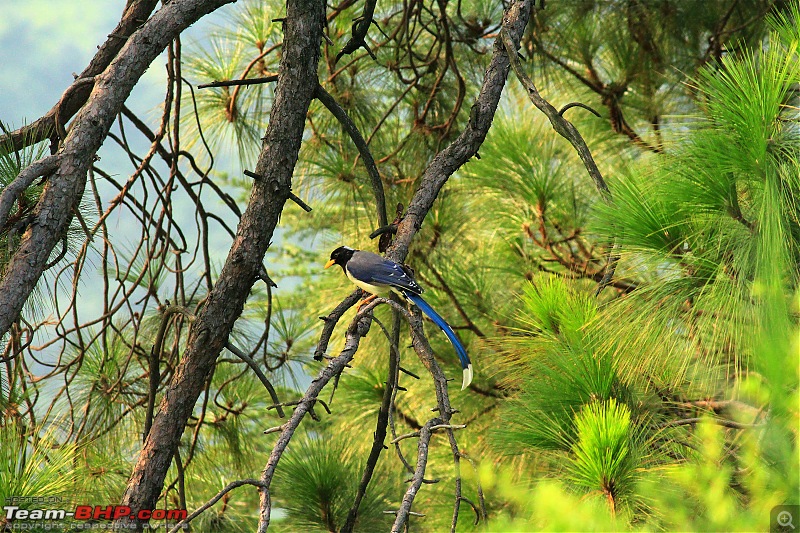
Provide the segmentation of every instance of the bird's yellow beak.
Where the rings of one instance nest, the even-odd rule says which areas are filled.
[[[326,269],[330,267],[335,264],[335,260],[334,259],[330,259],[325,265],[324,268]]]

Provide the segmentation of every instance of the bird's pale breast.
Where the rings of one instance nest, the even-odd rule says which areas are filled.
[[[357,286],[362,289],[369,293],[384,297],[388,296],[391,291],[390,287],[383,285],[373,285],[365,282],[356,278],[352,275],[348,269],[345,269],[347,277]]]

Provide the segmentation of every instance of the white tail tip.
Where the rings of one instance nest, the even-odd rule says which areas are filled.
[[[463,391],[465,389],[469,386],[473,379],[473,372],[472,363],[467,366],[468,367],[463,369],[463,373],[462,386],[461,390]]]

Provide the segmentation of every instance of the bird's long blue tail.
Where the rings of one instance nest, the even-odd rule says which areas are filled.
[[[420,296],[409,291],[404,291],[404,295],[421,309],[446,335],[454,347],[460,360],[463,371],[462,391],[471,383],[473,376],[473,371],[471,362],[465,348],[458,338],[453,330],[447,322]]]

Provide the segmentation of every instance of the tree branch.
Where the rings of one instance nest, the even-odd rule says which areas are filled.
[[[274,446],[261,477],[261,503],[258,533],[265,533],[269,525],[271,512],[271,501],[269,489],[272,480],[278,463],[287,446],[305,415],[313,405],[321,391],[330,380],[341,373],[354,356],[358,348],[361,338],[368,332],[371,320],[369,316],[363,314],[379,302],[373,302],[354,318],[347,330],[346,335],[345,346],[338,356],[332,359],[310,384],[289,420],[284,425],[278,440]]]
[[[407,255],[410,244],[432,206],[439,192],[451,175],[476,154],[485,139],[494,117],[510,68],[509,59],[500,37],[495,40],[493,54],[484,76],[480,91],[472,107],[467,125],[460,135],[449,145],[435,156],[424,172],[418,188],[408,207],[406,215],[398,226],[395,240],[387,255],[392,260],[402,263]],[[533,0],[518,0],[510,4],[504,15],[503,26],[513,42],[517,46],[530,17],[533,4]]]
[[[356,125],[346,112],[322,86],[318,85],[316,89],[315,96],[337,119],[348,134],[358,150],[363,160],[371,181],[374,196],[376,201],[378,225],[382,227],[388,225],[384,190],[380,175],[366,142],[359,131]]]
[[[511,65],[518,79],[525,89],[533,105],[546,115],[555,131],[570,142],[581,159],[603,200],[607,203],[611,203],[611,193],[596,164],[583,138],[573,124],[564,118],[562,113],[566,110],[566,106],[560,112],[541,96],[534,84],[524,71],[517,55],[518,43],[514,42],[508,31],[504,28],[500,32],[499,36],[511,59]],[[616,239],[613,239],[609,246],[605,272],[598,284],[595,294],[596,297],[605,287],[611,283],[619,258]]]
[[[288,3],[284,44],[275,96],[268,126],[255,172],[264,179],[255,180],[248,205],[241,218],[231,250],[215,284],[191,327],[184,356],[164,394],[158,414],[128,483],[122,502],[133,509],[151,509],[156,503],[168,468],[171,452],[177,445],[189,417],[220,352],[224,347],[262,266],[262,261],[287,198],[304,130],[306,114],[317,83],[317,68],[325,5],[313,0],[293,0]],[[163,9],[178,3],[174,0]]]
[[[259,480],[251,479],[242,479],[230,483],[220,491],[212,498],[184,519],[176,524],[168,533],[176,533],[183,530],[184,526],[208,509],[221,499],[227,493],[236,488],[247,485],[250,485],[261,488],[261,483]]]
[[[81,80],[102,73],[125,45],[130,35],[146,21],[158,4],[158,0],[133,0],[128,2],[118,25],[109,35],[104,44],[99,47],[97,52],[87,67],[77,78],[74,84],[66,89],[64,96],[73,91],[74,85],[81,84]],[[75,90],[71,97],[65,100],[63,95],[58,103],[41,118],[28,125],[0,138],[0,148],[10,144],[15,151],[46,139],[56,129],[56,112],[60,112],[61,121],[65,121],[74,115],[86,102],[91,93],[90,88],[85,86]]]
[[[148,399],[143,434],[143,442],[151,429],[157,391],[160,380],[160,371],[159,364],[162,352],[164,339],[169,322],[169,320],[173,314],[182,314],[190,320],[194,318],[191,314],[181,306],[169,305],[163,310],[161,319],[155,342],[152,347],[149,358],[149,386]]]
[[[385,447],[384,441],[386,437],[388,420],[395,388],[398,384],[400,357],[398,346],[401,321],[401,312],[395,309],[392,314],[393,320],[391,336],[385,329],[384,331],[390,344],[390,352],[387,379],[380,408],[377,419],[373,442],[362,476],[354,502],[350,509],[341,533],[350,533],[354,530],[360,504],[366,491],[381,453]],[[382,324],[376,320],[380,327],[384,329]]]
[[[242,79],[219,81],[215,81],[205,84],[201,84],[196,87],[199,89],[217,87],[240,86],[263,84],[274,82],[278,80],[278,75],[272,75],[270,76],[256,78]]]
[[[453,457],[455,473],[454,488],[454,506],[451,524],[451,533],[455,533],[457,524],[462,494],[460,467],[460,453],[453,429],[461,428],[450,424],[450,419],[457,411],[452,408],[447,388],[447,380],[444,373],[437,363],[432,349],[423,330],[422,314],[419,309],[415,307],[409,319],[412,335],[412,346],[423,364],[432,376],[436,392],[438,417],[440,421],[430,428],[439,427],[446,429]],[[412,502],[415,492],[411,497]]]
[[[280,401],[274,388],[271,383],[264,374],[253,359],[246,353],[235,346],[228,341],[224,347],[235,354],[251,368],[257,376],[268,392],[276,407],[276,410],[280,418],[284,418],[285,414],[280,404]]]
[[[334,65],[342,56],[351,54],[362,47],[366,50],[372,59],[376,59],[374,55],[367,44],[365,38],[372,23],[377,0],[366,0],[362,14],[354,19],[352,26],[352,35],[335,58]]]
[[[16,252],[8,264],[5,275],[0,285],[0,336],[4,335],[19,313],[42,273],[55,244],[61,239],[72,217],[73,210],[82,196],[86,182],[86,176],[95,155],[105,138],[116,116],[135,85],[152,62],[175,36],[204,15],[234,0],[176,0],[165,5],[128,39],[122,49],[105,71],[97,75],[89,102],[79,112],[59,154],[59,164],[53,175],[48,181],[34,212],[34,219],[28,227]]]
[[[410,484],[396,513],[395,521],[391,529],[392,533],[398,533],[402,531],[408,520],[412,505],[416,495],[422,485],[426,468],[430,442],[432,435],[432,427],[441,423],[441,419],[437,418],[433,418],[425,423],[419,433],[419,437],[416,467]]]
[[[58,164],[58,155],[50,155],[39,160],[33,163],[21,171],[14,180],[5,187],[0,195],[0,229],[5,226],[14,203],[18,198],[33,182],[38,177],[45,176],[54,171]]]
[[[517,54],[518,44],[514,42],[510,34],[505,28],[500,31],[500,37],[511,60],[511,66],[520,82],[526,90],[530,100],[549,120],[555,131],[570,142],[577,152],[599,192],[605,201],[610,201],[610,192],[583,138],[574,125],[563,117],[546,99],[542,98],[532,81],[523,70]]]
[[[674,420],[662,423],[657,427],[662,428],[677,427],[687,425],[696,425],[697,423],[708,422],[734,429],[749,429],[763,427],[764,423],[742,423],[730,420],[719,418],[701,417],[691,418]]]

